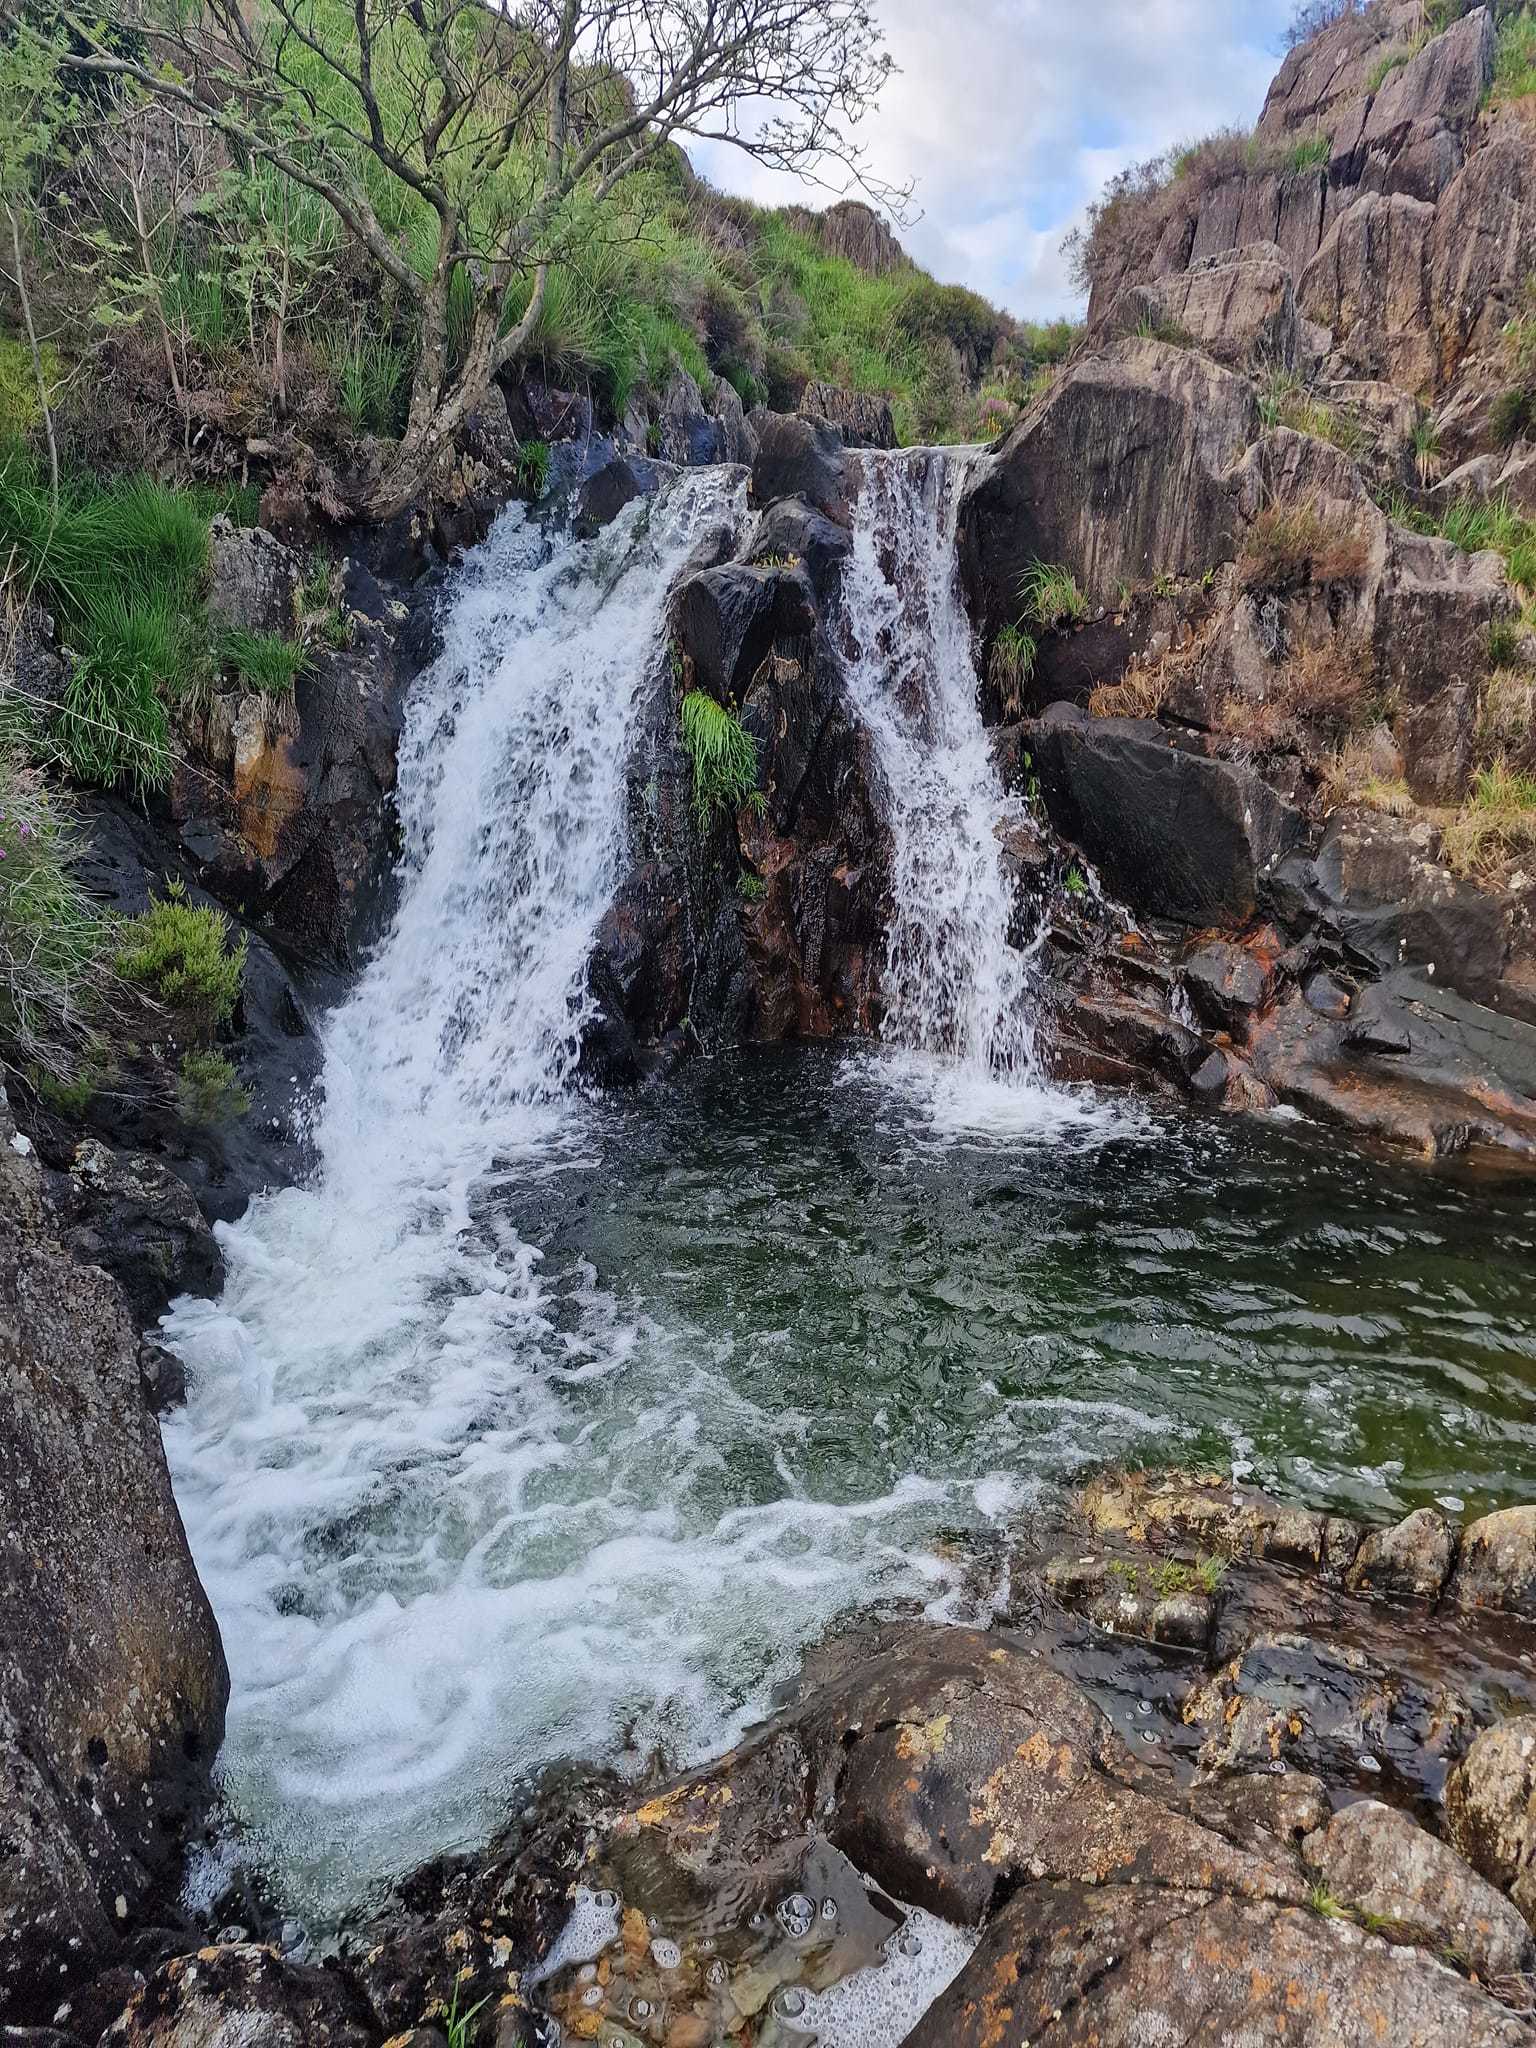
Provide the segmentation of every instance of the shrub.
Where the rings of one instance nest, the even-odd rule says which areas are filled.
[[[746,804],[760,810],[765,801],[756,787],[758,771],[758,744],[742,725],[739,716],[702,691],[692,690],[684,697],[681,708],[682,741],[692,767],[694,812],[700,827],[706,827],[717,812],[735,813]]]
[[[251,1097],[241,1084],[230,1061],[220,1053],[204,1050],[186,1052],[180,1062],[177,1089],[178,1108],[183,1118],[192,1125],[214,1128],[234,1121],[249,1112]]]
[[[218,651],[222,665],[242,683],[269,696],[280,697],[290,695],[308,659],[303,646],[274,633],[228,628],[221,634]]]
[[[1220,731],[1261,751],[1307,750],[1337,741],[1369,721],[1380,710],[1368,651],[1337,642],[1292,656],[1276,667],[1262,697],[1230,693],[1218,705],[1216,724]]]
[[[1375,750],[1367,738],[1354,738],[1341,745],[1323,765],[1322,786],[1327,803],[1335,807],[1348,803],[1359,804],[1387,815],[1406,818],[1415,814],[1417,806],[1404,780],[1384,780],[1379,771]]]
[[[1026,571],[1019,588],[1019,596],[1027,620],[1044,631],[1084,622],[1089,616],[1090,606],[1070,571],[1062,566],[1036,562]]]
[[[1490,411],[1489,432],[1496,446],[1507,448],[1518,441],[1529,437],[1536,424],[1536,389],[1523,385],[1508,388],[1499,394]]]
[[[128,982],[146,989],[197,1036],[210,1038],[230,1022],[240,995],[248,947],[245,939],[232,946],[229,924],[218,909],[191,907],[182,884],[172,882],[165,896],[123,928],[116,963],[118,973]]]
[[[49,795],[36,771],[23,768],[14,757],[0,754],[0,1037],[8,1061],[66,1086],[72,1081],[97,1024],[111,1007],[108,926],[74,874],[75,841],[60,799]]]
[[[1317,499],[1277,501],[1263,508],[1245,533],[1238,570],[1248,588],[1269,588],[1302,581],[1332,582],[1358,579],[1369,562],[1367,538],[1345,514],[1325,508]]]
[[[1487,650],[1489,667],[1495,670],[1512,667],[1518,661],[1522,637],[1519,625],[1512,619],[1496,619],[1489,625]]]
[[[1364,450],[1368,437],[1357,418],[1346,409],[1333,407],[1314,397],[1294,373],[1278,370],[1270,372],[1260,391],[1260,414],[1267,428],[1282,426],[1327,442],[1356,457]]]

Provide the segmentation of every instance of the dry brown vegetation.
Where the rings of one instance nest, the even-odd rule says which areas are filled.
[[[1277,588],[1304,581],[1325,582],[1356,581],[1364,575],[1370,558],[1367,536],[1347,513],[1327,507],[1316,497],[1277,501],[1262,508],[1245,534],[1239,559],[1239,573],[1246,588],[1254,589]]]
[[[1293,751],[1314,752],[1320,747],[1337,743],[1381,715],[1382,708],[1368,652],[1340,643],[1296,655],[1276,668],[1273,681],[1262,697],[1227,694],[1216,713],[1217,730],[1259,752]]]
[[[1089,697],[1088,709],[1092,717],[1147,719],[1157,717],[1167,693],[1168,677],[1166,662],[1132,668],[1119,683],[1097,685]]]

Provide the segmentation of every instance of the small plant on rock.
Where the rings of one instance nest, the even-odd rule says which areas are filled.
[[[1038,653],[1037,642],[1026,626],[1016,622],[1003,626],[995,639],[989,660],[989,679],[1007,702],[1016,702],[1021,691],[1033,675]]]
[[[1313,1885],[1307,1895],[1307,1905],[1317,1916],[1329,1919],[1340,1919],[1346,1917],[1346,1908],[1324,1883]]]
[[[758,742],[742,725],[738,713],[725,707],[703,691],[693,690],[684,697],[681,708],[682,741],[692,767],[695,818],[701,827],[707,826],[718,812],[733,813],[747,805],[761,812],[766,801],[756,786],[758,773]]]
[[[1536,852],[1536,776],[1514,771],[1502,754],[1475,776],[1472,792],[1444,833],[1443,842],[1447,860],[1454,871],[1468,877],[1493,876],[1509,860]]]
[[[1507,448],[1522,440],[1529,439],[1536,428],[1536,389],[1529,385],[1507,387],[1495,400],[1489,415],[1489,432],[1495,446]]]
[[[1442,466],[1440,427],[1432,414],[1420,412],[1411,431],[1410,438],[1415,457],[1415,469],[1421,486],[1427,488],[1438,475]]]
[[[551,461],[551,451],[548,443],[540,440],[522,443],[518,450],[516,466],[517,486],[521,496],[534,503],[542,497],[547,485]]]
[[[227,919],[215,908],[195,908],[187,902],[184,884],[172,882],[165,896],[123,927],[116,963],[121,978],[146,990],[177,1017],[185,1029],[200,1038],[210,1038],[230,1023],[239,998],[248,948],[246,939],[232,945]]]
[[[222,634],[219,644],[219,654],[222,665],[247,687],[273,697],[283,697],[291,694],[308,661],[304,647],[277,634],[230,628]]]
[[[745,871],[738,878],[737,888],[739,896],[744,903],[754,905],[761,903],[767,896],[767,884],[761,876]]]
[[[1275,501],[1261,510],[1246,532],[1239,561],[1241,578],[1248,588],[1274,588],[1310,579],[1320,583],[1356,580],[1363,575],[1369,560],[1368,542],[1356,523],[1343,510],[1326,506],[1317,498]]]
[[[250,1095],[240,1083],[231,1062],[224,1055],[208,1050],[191,1050],[181,1058],[177,1084],[177,1102],[182,1117],[189,1123],[206,1128],[216,1128],[235,1121],[250,1109]]]
[[[1036,561],[1025,573],[1018,589],[1026,620],[1044,632],[1086,622],[1090,612],[1089,602],[1066,567]]]

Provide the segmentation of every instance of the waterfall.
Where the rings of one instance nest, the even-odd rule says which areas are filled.
[[[1083,1100],[1044,1082],[1037,1050],[1035,969],[1032,955],[1011,942],[1017,907],[998,833],[1024,817],[1023,802],[1004,793],[983,723],[971,628],[960,591],[956,541],[960,504],[978,451],[913,450],[857,456],[854,548],[843,577],[841,620],[846,688],[872,738],[891,846],[890,906],[883,985],[886,1042],[908,1056],[898,1072],[918,1087],[936,1124],[970,1129],[1046,1130],[1089,1114]]]

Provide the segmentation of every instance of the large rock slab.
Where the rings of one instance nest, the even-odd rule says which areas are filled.
[[[1459,1607],[1489,1609],[1536,1619],[1536,1508],[1525,1506],[1498,1511],[1482,1518],[1466,1528],[1449,1595]]]
[[[1101,873],[1109,891],[1137,911],[1202,929],[1213,926],[1242,927],[1256,914],[1265,876],[1300,836],[1300,820],[1253,770],[1177,747],[1154,721],[1090,720],[1070,706],[1056,706],[1032,730],[1031,747],[1044,798],[1057,829],[1077,843]]]
[[[1450,1840],[1475,1869],[1509,1896],[1528,1922],[1536,1926],[1536,1716],[1524,1713],[1481,1733],[1446,1785],[1445,1804]]]
[[[1197,576],[1233,552],[1238,523],[1228,473],[1260,431],[1257,398],[1250,382],[1195,352],[1152,340],[1125,339],[1073,366],[1003,443],[990,467],[965,498],[961,526],[961,559],[973,607],[993,633],[1019,616],[1021,580],[1034,562],[1065,565],[1095,605],[1117,604],[1124,588],[1140,589],[1163,577]]]
[[[1113,319],[1121,333],[1132,333],[1145,318],[1180,329],[1221,364],[1255,372],[1274,368],[1295,369],[1302,351],[1302,335],[1292,271],[1279,245],[1263,241],[1195,260],[1186,271],[1128,291]]]
[[[1299,282],[1298,295],[1301,313],[1330,330],[1337,357],[1361,378],[1382,378],[1411,391],[1431,385],[1437,372],[1437,359],[1429,318],[1428,250],[1435,219],[1434,205],[1404,195],[1361,195],[1339,215]]]
[[[117,1955],[123,1938],[175,1875],[179,1826],[207,1795],[207,1777],[222,1731],[228,1679],[216,1627],[194,1570],[171,1491],[157,1426],[141,1394],[137,1335],[117,1282],[50,1243],[37,1164],[18,1151],[10,1114],[0,1110],[0,1457],[0,2021],[45,2021],[87,1976]]]

